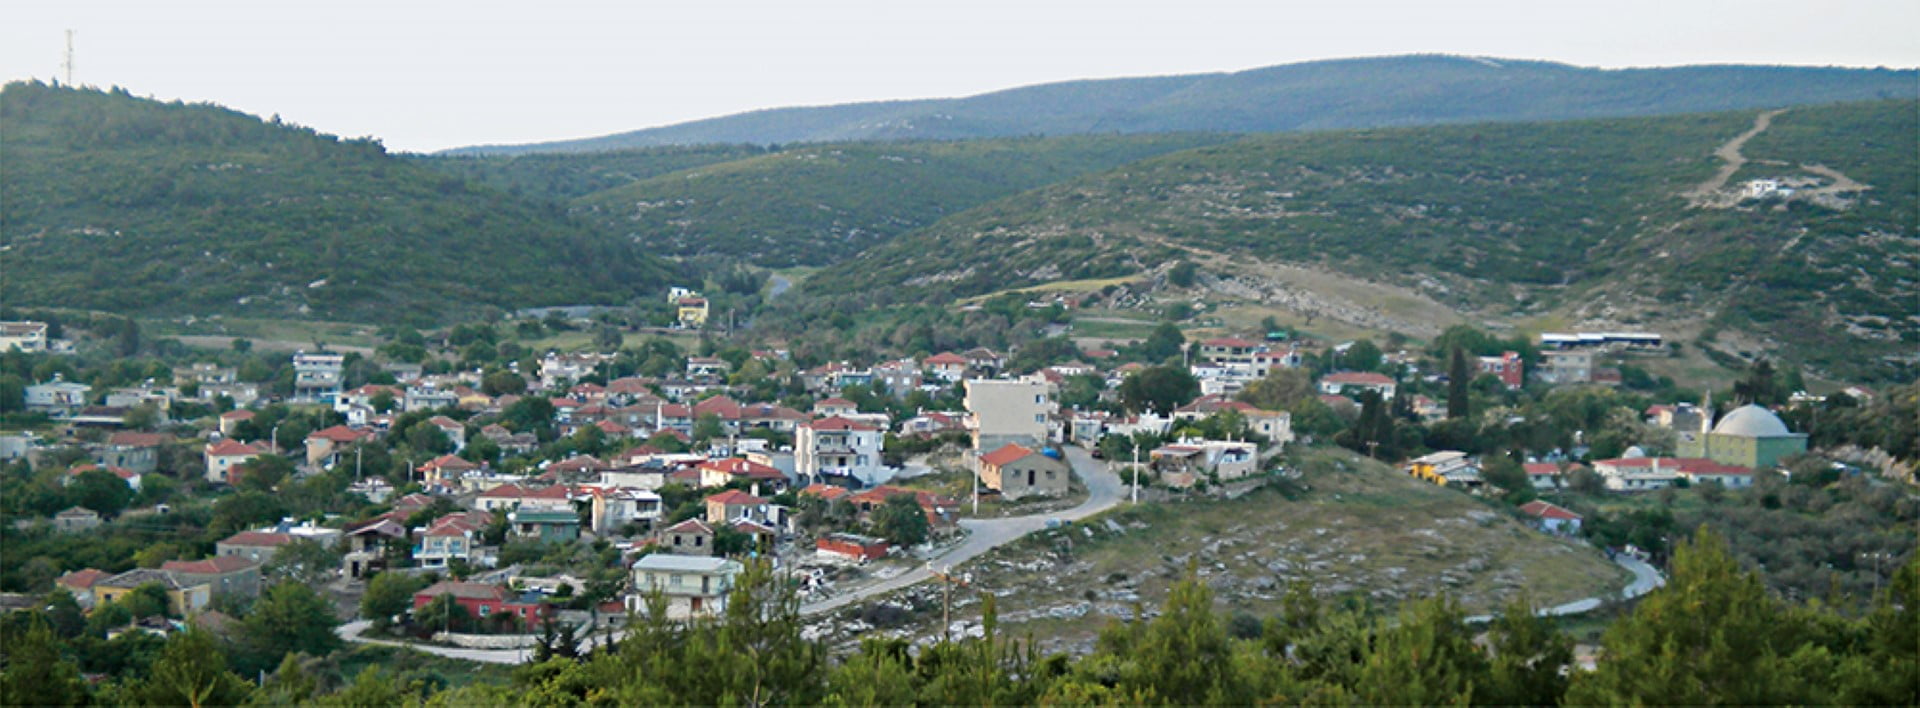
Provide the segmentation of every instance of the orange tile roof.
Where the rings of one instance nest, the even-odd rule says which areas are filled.
[[[983,455],[981,459],[983,463],[997,467],[1022,459],[1036,452],[1017,444],[1009,444]]]

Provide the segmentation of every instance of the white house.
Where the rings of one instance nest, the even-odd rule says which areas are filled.
[[[881,458],[883,435],[881,428],[870,424],[836,416],[804,423],[796,429],[795,472],[805,480],[827,473],[849,474],[868,484],[875,484],[885,481],[886,469]]]

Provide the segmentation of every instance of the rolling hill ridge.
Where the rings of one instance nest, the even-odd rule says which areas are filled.
[[[957,98],[771,109],[585,139],[518,145],[476,146],[445,151],[450,154],[501,154],[596,151],[648,146],[720,143],[754,144],[875,140],[944,140],[1040,135],[1176,132],[1265,132],[1343,129],[1492,121],[1529,121],[1671,114],[1915,96],[1920,72],[1905,70],[1724,65],[1608,70],[1548,62],[1437,55],[1420,55],[1306,62],[1228,73],[1057,82]]]
[[[1402,287],[1463,311],[1518,318],[1549,315],[1599,323],[1694,321],[1703,329],[1749,337],[1738,349],[1779,352],[1842,376],[1902,376],[1920,332],[1911,300],[1920,289],[1916,102],[1886,101],[1788,109],[1745,145],[1748,161],[1723,188],[1732,197],[1719,207],[1693,206],[1686,195],[1723,166],[1714,151],[1755,124],[1755,112],[1546,123],[1490,124],[1264,136],[1165,155],[995,201],[902,236],[810,278],[803,296],[842,311],[906,303],[931,304],[1053,281],[1151,275],[1170,261],[1201,262],[1214,286],[1263,298],[1262,264],[1293,264]],[[1798,192],[1742,200],[1743,182],[1765,178],[1802,186]],[[1843,191],[1832,173],[1858,184]]]
[[[431,321],[481,308],[624,302],[633,294],[664,289],[669,267],[633,243],[602,238],[572,221],[559,206],[521,199],[390,156],[375,141],[340,139],[213,106],[155,102],[126,94],[15,82],[0,90],[0,119],[7,127],[4,177],[0,182],[7,217],[0,231],[0,300],[15,305],[73,307],[137,314],[301,316],[374,322]]]

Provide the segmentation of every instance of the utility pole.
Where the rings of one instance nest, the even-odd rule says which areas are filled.
[[[951,588],[955,585],[966,587],[971,585],[964,579],[951,575],[949,566],[945,571],[937,570],[930,570],[931,575],[942,582],[943,636],[944,641],[951,641],[951,627],[950,610]]]
[[[364,442],[356,447],[355,482],[358,483],[362,481],[361,465],[362,455],[364,451]]]
[[[73,74],[74,68],[74,48],[73,43],[75,31],[71,29],[65,30],[66,48],[62,65],[65,77],[66,84],[70,88],[74,86]]]

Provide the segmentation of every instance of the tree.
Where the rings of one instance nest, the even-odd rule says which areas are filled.
[[[67,498],[72,505],[88,508],[108,518],[112,518],[124,510],[135,494],[125,481],[112,473],[96,467],[74,476],[66,491]]]
[[[1151,362],[1162,362],[1179,355],[1186,341],[1178,327],[1170,322],[1161,322],[1139,346],[1137,352],[1144,359]]]
[[[1807,630],[1765,590],[1757,576],[1741,570],[1718,536],[1702,526],[1691,541],[1681,543],[1673,552],[1668,583],[1641,599],[1630,615],[1615,622],[1602,637],[1605,657],[1595,671],[1576,673],[1564,700],[1571,704],[1778,704],[1824,702],[1832,696],[1810,690],[1808,666],[1795,666],[1808,658],[1798,651]]]
[[[873,512],[872,519],[877,532],[895,545],[909,547],[925,542],[930,533],[931,527],[924,511],[913,494],[897,494],[887,498],[881,507]]]
[[[1272,370],[1267,376],[1248,385],[1239,395],[1239,399],[1263,410],[1278,410],[1295,411],[1318,394],[1311,380],[1305,371],[1293,368],[1285,368]]]
[[[310,539],[296,539],[279,549],[266,564],[263,570],[263,582],[271,583],[285,581],[313,587],[323,586],[334,578],[341,564],[341,554],[317,541]]]
[[[1167,277],[1169,284],[1182,288],[1193,287],[1198,267],[1191,261],[1183,260],[1173,266],[1168,272]]]
[[[293,582],[282,582],[267,588],[242,622],[243,644],[249,648],[244,657],[260,670],[278,664],[287,653],[300,652],[315,656],[325,656],[339,646],[340,640],[334,631],[338,623],[330,602],[311,586]]]
[[[250,684],[227,668],[225,656],[212,636],[196,627],[171,636],[152,667],[146,680],[132,686],[129,693],[135,703],[146,705],[185,706],[231,706],[243,703],[251,692]]]
[[[239,487],[244,490],[266,493],[273,492],[295,472],[295,467],[291,460],[280,455],[261,455],[246,462],[240,478]]]
[[[415,623],[419,626],[435,632],[442,631],[463,632],[470,628],[472,619],[467,610],[450,594],[443,594],[433,598],[414,612]]]
[[[1153,366],[1141,370],[1126,378],[1122,383],[1119,390],[1122,403],[1129,411],[1136,412],[1152,411],[1161,415],[1168,415],[1176,408],[1194,399],[1199,394],[1199,382],[1184,368],[1172,366]]]
[[[1342,369],[1353,371],[1373,371],[1379,368],[1383,359],[1383,352],[1369,339],[1363,338],[1353,343],[1343,352],[1338,355],[1337,366]]]
[[[1464,350],[1456,346],[1451,351],[1448,373],[1447,418],[1454,420],[1462,420],[1470,417],[1470,386],[1472,375]]]
[[[374,394],[369,401],[369,405],[377,412],[382,413],[389,413],[396,409],[398,403],[393,393],[389,390],[385,389],[381,389]]]
[[[318,680],[303,669],[300,654],[287,654],[276,669],[270,675],[255,697],[258,703],[268,705],[305,705],[311,703],[318,688]]]
[[[489,373],[482,379],[482,390],[486,395],[495,397],[508,394],[520,395],[527,393],[527,383],[525,378],[514,372],[504,369],[500,369]]]
[[[59,653],[59,643],[50,625],[34,616],[24,636],[11,640],[6,648],[6,667],[0,674],[0,701],[8,705],[27,706],[84,706],[89,700],[87,687],[74,663],[62,660]]]
[[[624,335],[616,328],[610,325],[602,325],[595,330],[592,341],[595,348],[602,352],[610,352],[618,350],[624,342]]]
[[[691,435],[696,443],[700,443],[726,436],[726,432],[723,424],[718,415],[713,413],[702,414],[696,421]]]
[[[1762,357],[1753,362],[1744,376],[1734,384],[1734,396],[1736,404],[1753,404],[1769,406],[1783,402],[1784,397],[1780,395],[1776,384],[1773,366],[1768,359]]]

